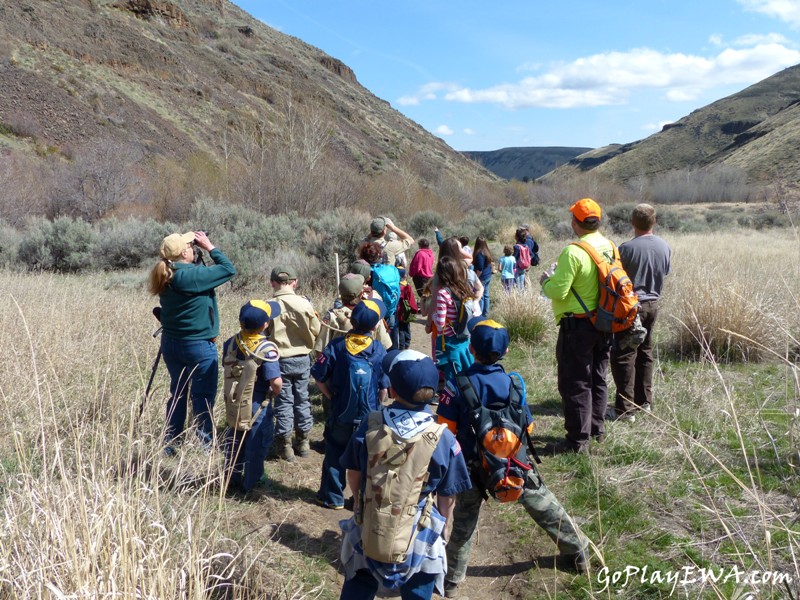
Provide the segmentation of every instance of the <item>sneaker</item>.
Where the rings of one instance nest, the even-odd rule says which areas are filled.
[[[618,414],[614,408],[610,408],[607,412],[605,416],[605,420],[610,421],[615,421],[631,423],[635,423],[635,415],[629,412]]]
[[[315,498],[315,503],[320,506],[327,509],[334,510],[343,510],[345,506],[341,505],[334,505],[326,502],[319,498]]]
[[[354,498],[355,497],[351,496],[349,498],[345,499],[344,504],[344,508],[349,511],[353,512],[354,510]]]
[[[449,581],[445,581],[444,588],[444,598],[458,598],[458,584]]]
[[[640,408],[642,411],[649,412],[647,413],[651,412],[651,404],[648,402],[643,403]]]

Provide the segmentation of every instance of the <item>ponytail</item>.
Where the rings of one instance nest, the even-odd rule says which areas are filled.
[[[173,271],[171,267],[171,262],[164,259],[158,261],[151,271],[149,277],[149,292],[153,295],[159,295],[164,292],[171,280],[173,275]]]

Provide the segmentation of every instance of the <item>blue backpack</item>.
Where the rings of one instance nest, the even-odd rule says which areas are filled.
[[[369,397],[372,380],[373,370],[372,364],[362,357],[353,355],[345,350],[344,354],[349,365],[349,379],[350,385],[346,404],[336,421],[342,424],[358,424],[371,411],[376,409],[370,405]]]
[[[386,307],[386,316],[389,317],[396,313],[400,296],[400,277],[398,269],[394,265],[382,264],[377,264],[372,266],[372,279],[371,288],[380,295]]]

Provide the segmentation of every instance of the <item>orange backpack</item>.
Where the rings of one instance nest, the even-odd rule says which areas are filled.
[[[598,305],[596,311],[590,311],[576,291],[572,288],[573,293],[597,330],[608,333],[617,333],[629,329],[634,323],[640,307],[639,301],[631,280],[622,266],[618,249],[612,242],[613,260],[611,264],[601,256],[593,246],[587,242],[572,242],[588,253],[597,267],[599,284],[599,292]]]

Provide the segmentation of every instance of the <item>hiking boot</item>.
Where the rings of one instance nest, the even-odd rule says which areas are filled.
[[[310,443],[308,437],[308,432],[295,431],[295,452],[297,456],[302,457],[306,457],[310,452]]]
[[[449,581],[445,581],[444,588],[444,598],[458,598],[458,584]]]
[[[551,455],[575,453],[581,453],[586,454],[588,451],[586,446],[578,446],[565,439],[560,441],[546,444],[543,449],[543,453]]]
[[[557,566],[562,569],[576,572],[582,574],[588,573],[590,561],[590,554],[588,549],[586,549],[574,554],[563,554],[558,556],[557,561]]]
[[[324,508],[334,510],[343,510],[345,506],[341,505],[335,505],[328,503],[324,501],[318,497],[315,497],[316,504]]]
[[[284,461],[291,462],[295,461],[295,457],[292,445],[292,437],[290,433],[289,435],[275,437],[276,452],[277,456]]]

